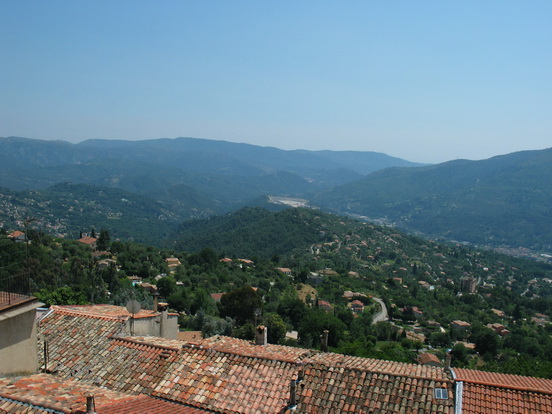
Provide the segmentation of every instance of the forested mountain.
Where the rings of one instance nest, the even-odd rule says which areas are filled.
[[[540,254],[552,252],[552,222],[549,218],[552,206],[552,150],[518,152],[480,161],[457,160],[430,166],[422,166],[374,152],[286,151],[275,148],[191,138],[161,139],[138,141],[91,140],[76,144],[59,141],[44,141],[10,137],[0,139],[0,186],[13,191],[40,190],[40,193],[20,193],[24,199],[17,201],[18,194],[10,194],[12,202],[20,203],[20,215],[32,215],[32,210],[23,211],[33,194],[40,194],[61,183],[84,184],[100,188],[107,187],[148,198],[183,221],[232,212],[244,206],[269,206],[266,196],[293,197],[305,199],[307,204],[329,211],[393,225],[416,234],[498,248],[512,249],[521,247]],[[129,221],[133,213],[120,215],[121,227],[129,228],[128,237],[143,240],[143,231]],[[75,228],[88,219],[83,215],[80,221],[60,211],[60,220],[66,220],[68,227]],[[95,217],[89,216],[89,227],[101,225]],[[165,229],[169,222],[149,223],[156,228]],[[54,191],[45,197],[57,197]],[[139,220],[151,220],[145,214]],[[131,234],[138,229],[141,234]]]
[[[317,186],[326,186],[347,182],[379,169],[394,166],[412,166],[417,164],[376,152],[343,152],[298,150],[288,151],[275,148],[192,138],[161,139],[138,141],[90,140],[75,144],[59,141],[46,141],[10,137],[0,139],[0,185],[14,189],[39,189],[58,183],[60,174],[66,175],[65,181],[74,181],[73,176],[78,179],[90,174],[89,180],[104,178],[93,165],[118,164],[132,162],[139,168],[142,164],[150,175],[152,166],[160,167],[161,173],[186,177],[187,183],[193,185],[195,179],[202,177],[233,176],[236,182],[246,177],[270,177],[282,172],[290,173]],[[175,178],[179,183],[184,179]],[[52,166],[59,168],[43,169]],[[297,191],[290,187],[289,192]],[[87,181],[93,184],[100,183]]]
[[[416,168],[390,168],[373,173],[363,179],[334,188],[322,194],[316,199],[316,203],[340,213],[358,215],[396,225],[404,229],[443,239],[465,241],[484,245],[517,247],[523,246],[539,251],[552,251],[552,241],[552,149],[538,151],[527,151],[514,153],[480,161],[458,160],[436,165]]]
[[[176,241],[176,247],[185,251],[196,252],[208,247],[231,256],[250,257],[261,257],[268,258],[274,255],[286,254],[296,248],[303,248],[308,245],[322,241],[331,241],[334,233],[327,225],[341,219],[334,217],[330,220],[328,215],[307,209],[288,209],[278,212],[271,212],[259,207],[245,208],[229,214],[206,219],[189,221],[181,225],[173,237]],[[323,214],[325,219],[323,224],[317,225],[317,218]]]
[[[89,232],[93,228],[97,229],[110,228],[114,239],[133,240],[145,243],[161,244],[179,223],[194,216],[194,207],[185,208],[181,206],[176,207],[169,203],[165,204],[147,197],[107,187],[99,187],[82,184],[63,183],[42,191],[23,191],[17,192],[0,188],[0,221],[6,229],[21,229],[24,221],[31,217],[35,219],[35,226],[52,235],[76,239],[81,231]]]

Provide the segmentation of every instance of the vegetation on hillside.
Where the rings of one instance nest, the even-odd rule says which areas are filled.
[[[538,151],[524,151],[480,161],[458,160],[427,167],[413,168],[392,168],[376,172],[358,181],[335,188],[319,196],[316,203],[339,212],[364,216],[372,220],[379,220],[396,225],[404,229],[447,240],[467,241],[476,244],[497,247],[514,247],[523,246],[538,252],[552,252],[552,222],[549,218],[551,213],[552,197],[552,149]]]
[[[114,241],[107,228],[99,231],[107,248],[104,253],[95,253],[82,243],[54,238],[37,230],[30,231],[29,260],[25,259],[25,245],[1,237],[3,277],[12,273],[31,274],[33,292],[45,303],[111,303],[122,305],[134,297],[151,309],[152,299],[146,284],[153,284],[172,309],[181,312],[181,324],[184,329],[201,329],[205,335],[228,334],[251,339],[255,323],[268,325],[270,342],[319,348],[321,331],[329,330],[328,344],[331,350],[348,354],[410,362],[424,349],[443,358],[445,349],[452,348],[454,366],[468,367],[547,377],[552,377],[552,328],[547,317],[552,314],[552,265],[459,246],[442,244],[406,235],[395,230],[306,209],[292,209],[274,213],[253,207],[225,216],[187,224],[180,229],[180,245],[160,249],[131,242]],[[383,298],[393,321],[373,324],[373,317],[380,309],[373,296]],[[471,324],[466,331],[454,330],[451,323],[458,319]],[[298,341],[285,337],[287,331],[298,331]],[[177,258],[182,265],[169,267],[167,258]],[[465,288],[464,280],[471,280],[475,292],[471,293]],[[210,294],[225,293],[218,304]],[[362,311],[353,312],[351,306],[357,300]],[[497,330],[498,324],[508,331]]]

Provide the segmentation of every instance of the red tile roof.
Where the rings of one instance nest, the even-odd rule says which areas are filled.
[[[113,390],[128,393],[142,393],[206,409],[222,412],[279,412],[288,406],[290,381],[297,379],[300,368],[296,363],[301,360],[304,367],[304,378],[298,391],[299,412],[316,413],[334,407],[342,412],[358,413],[371,408],[389,412],[418,408],[430,412],[451,412],[452,400],[446,402],[433,400],[433,387],[439,385],[451,391],[452,381],[443,370],[411,364],[407,364],[334,354],[277,345],[254,345],[250,342],[234,338],[216,336],[190,344],[177,340],[149,337],[117,337],[124,321],[113,317],[99,317],[65,308],[57,307],[53,313],[41,321],[41,334],[47,338],[49,345],[49,367],[62,376],[93,382]]]
[[[93,395],[96,414],[131,414],[135,413],[166,414],[202,414],[206,411],[175,403],[166,401],[144,395],[136,395],[119,392],[96,386],[72,379],[65,379],[46,374],[38,374],[30,376],[0,379],[0,396],[11,401],[12,408],[4,401],[0,400],[0,413],[39,413],[56,411],[66,413],[84,414],[86,410],[86,395]]]
[[[451,378],[440,368],[407,363],[403,363],[369,358],[350,356],[332,353],[317,353],[308,359],[308,363],[314,363],[330,367],[354,369],[385,374],[404,376],[408,376],[412,378],[436,380],[437,381],[449,381]]]
[[[9,238],[16,238],[21,236],[25,234],[24,232],[17,230],[15,231],[14,231],[7,236]]]
[[[105,304],[100,304],[98,305],[88,305],[52,306],[52,308],[59,312],[60,311],[66,312],[73,315],[85,316],[101,318],[109,318],[127,320],[133,315],[124,307]],[[134,319],[142,318],[155,317],[159,315],[159,313],[152,310],[141,309],[138,313],[134,314]]]
[[[418,362],[423,365],[431,363],[437,364],[441,365],[441,361],[436,355],[429,353],[423,353],[418,356]]]
[[[89,236],[85,236],[81,238],[76,241],[89,245],[93,245],[92,244],[96,243],[97,239]]]
[[[201,331],[181,331],[179,332],[178,333],[178,340],[186,342],[195,342],[199,341],[203,339],[203,335]]]
[[[290,382],[303,372],[303,378],[297,389],[297,412],[306,413],[340,412],[345,413],[454,412],[454,380],[443,368],[357,357],[277,345],[256,345],[248,341],[221,336],[216,336],[191,342],[151,337],[122,337],[127,316],[100,311],[82,307],[55,307],[53,312],[40,322],[40,334],[49,344],[49,356],[48,367],[62,377],[94,382],[109,389],[126,393],[139,393],[182,403],[202,409],[226,413],[284,412],[288,404]],[[528,410],[536,410],[537,404],[545,408],[552,397],[552,381],[533,378],[458,369],[454,372],[464,386],[465,414],[490,412],[485,404],[498,404],[497,400],[511,391],[514,404],[518,397],[527,403]],[[436,399],[434,392],[435,388],[444,388],[448,399]]]
[[[305,380],[300,383],[301,391],[299,396],[298,411],[304,413],[410,413],[448,413],[454,413],[453,385],[451,380],[441,382],[430,379],[421,379],[408,376],[383,374],[352,368],[333,369],[322,366],[307,366],[305,372]],[[446,388],[448,396],[448,400],[439,400],[434,397],[434,387]]]
[[[61,376],[70,376],[75,370],[82,371],[87,365],[96,368],[96,364],[101,364],[104,358],[98,354],[106,351],[109,345],[109,337],[118,334],[124,330],[126,318],[100,317],[73,311],[68,307],[59,307],[55,306],[39,321],[39,364],[51,371],[58,371]],[[44,343],[47,342],[49,359],[45,360]]]
[[[5,398],[0,395],[0,413],[3,414],[50,414],[52,413],[51,409],[41,408],[33,406],[28,403],[13,400],[9,398]]]
[[[552,394],[552,380],[508,374],[496,373],[475,370],[455,368],[454,370],[457,380],[467,382],[478,384],[514,389],[525,391],[532,391]]]
[[[295,362],[313,354],[312,350],[293,347],[269,344],[260,346],[248,341],[240,339],[217,335],[206,339],[202,340],[198,345],[211,349],[223,352],[236,354],[254,358],[275,359],[290,362]]]
[[[166,401],[153,397],[142,395],[130,401],[112,404],[108,406],[103,406],[96,410],[98,414],[142,414],[146,413],[151,414],[203,414],[211,411],[208,411],[183,405],[173,402]]]
[[[289,383],[296,375],[297,368],[295,364],[290,362],[247,357],[237,354],[222,352],[211,349],[192,347],[186,347],[167,371],[167,375],[158,384],[153,395],[159,397],[168,398],[202,408],[226,412],[254,413],[267,412],[278,412],[286,407],[289,393],[288,389]]]
[[[494,373],[465,369],[454,369],[456,380],[462,382],[462,412],[466,414],[476,414],[484,412],[503,413],[552,413],[552,380],[521,376],[508,374]]]
[[[222,297],[225,293],[226,292],[221,292],[223,293],[211,293],[210,295],[215,301],[216,302],[220,302]]]
[[[464,383],[462,397],[462,414],[469,414],[491,413],[498,414],[523,413],[552,413],[552,397],[548,394],[542,394],[534,392],[528,392],[503,388],[499,388],[470,383]]]

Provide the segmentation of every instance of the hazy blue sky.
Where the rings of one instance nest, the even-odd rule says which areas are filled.
[[[138,139],[185,136],[243,142],[286,149],[375,150],[414,161],[439,162],[457,158],[480,159],[524,149],[543,149],[552,145],[552,3],[548,1],[297,1],[58,1],[0,1],[0,136],[17,136],[78,142],[89,138]]]

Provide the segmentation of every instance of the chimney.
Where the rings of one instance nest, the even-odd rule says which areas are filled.
[[[304,363],[303,365],[302,361],[297,361],[296,364],[298,367],[298,373],[297,382],[302,382],[304,378]]]
[[[321,349],[323,352],[327,352],[328,350],[328,340],[329,332],[328,330],[324,330],[322,335],[321,336]]]
[[[256,328],[255,334],[256,336],[256,345],[267,345],[267,329],[265,326],[261,325]]]
[[[44,341],[44,372],[48,372],[49,354],[49,344],[47,340],[45,338]]]
[[[444,371],[448,373],[449,371],[450,373],[451,368],[452,354],[451,349],[448,349],[446,355],[446,361]]]
[[[154,306],[153,310],[154,312],[158,312],[158,299],[160,295],[158,292],[154,292],[156,293],[153,293],[154,299]]]
[[[86,396],[86,414],[95,414],[95,405],[94,394],[90,393],[87,393]]]
[[[289,408],[291,409],[295,409],[297,404],[296,391],[297,385],[296,380],[291,380],[290,385],[290,391]]]
[[[159,319],[160,317],[160,329],[159,336],[163,338],[170,338],[168,330],[168,303],[157,302],[157,311],[160,312]]]

